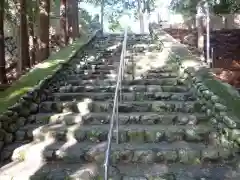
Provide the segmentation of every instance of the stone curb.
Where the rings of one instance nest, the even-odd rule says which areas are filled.
[[[220,131],[222,135],[221,140],[223,144],[225,139],[229,141],[230,141],[232,146],[234,147],[238,147],[239,149],[240,143],[240,124],[236,123],[240,121],[235,118],[228,114],[228,109],[223,103],[221,98],[212,92],[204,83],[201,79],[201,77],[196,75],[197,71],[198,71],[197,68],[185,68],[182,66],[181,57],[173,52],[170,52],[171,56],[171,60],[175,60],[176,62],[184,72],[184,77],[188,80],[189,84],[189,86],[193,88],[193,90],[197,96],[198,97],[201,110],[209,117],[212,124],[215,127]],[[154,37],[158,36],[158,32],[154,31]],[[205,72],[208,73],[210,72]]]
[[[238,124],[239,120],[235,119],[237,118],[232,116],[228,114],[228,109],[223,103],[221,98],[212,92],[204,83],[199,76],[195,76],[196,71],[193,69],[185,69],[185,72],[188,74],[189,78],[188,78],[197,96],[202,107],[201,106],[202,109],[210,119],[210,122],[221,131],[225,138],[233,143],[234,146],[239,146],[240,144],[240,129],[239,131],[240,124]]]
[[[44,90],[44,89],[49,83],[55,75],[59,73],[62,68],[71,61],[74,56],[78,53],[79,53],[79,49],[65,62],[60,64],[60,66],[55,69],[53,74],[46,77],[42,80],[29,91],[24,95],[20,98],[18,102],[8,108],[8,110],[0,114],[0,162],[3,161],[7,160],[11,157],[11,153],[7,152],[6,154],[2,152],[4,147],[13,143],[13,142],[16,138],[16,133],[19,128],[25,125],[27,121],[30,114],[33,114],[37,112],[38,106],[42,101],[44,101],[47,96],[48,92],[48,90]],[[97,31],[95,31],[89,38],[88,36],[88,41],[80,47],[80,49],[84,48],[86,45],[90,43],[92,39],[96,36]]]

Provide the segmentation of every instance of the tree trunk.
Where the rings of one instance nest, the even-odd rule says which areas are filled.
[[[17,36],[16,40],[17,44],[17,52],[19,58],[21,55],[21,45],[20,30],[20,24],[16,26],[17,32]],[[22,74],[22,62],[20,58],[16,59],[17,61],[17,77],[20,77]]]
[[[34,15],[34,11],[32,9],[33,9],[32,7],[30,15],[29,16],[29,36],[30,36],[29,38],[31,43],[30,44],[30,65],[33,66],[36,62],[36,51],[37,41],[35,36],[34,27],[35,21],[33,17]]]
[[[198,48],[201,53],[203,53],[204,43],[204,28],[203,21],[203,17],[197,17],[197,23],[196,21],[197,25],[198,39]]]
[[[67,7],[66,0],[61,0],[60,7],[60,27],[61,29],[62,43],[63,41],[66,46],[68,43],[68,37],[67,22]]]
[[[136,1],[138,2],[138,10],[140,25],[140,33],[144,33],[144,18],[141,5],[141,0]]]
[[[80,36],[79,20],[79,9],[78,5],[79,5],[78,1],[76,1],[76,5],[75,9],[76,7],[75,11],[76,15],[75,14],[76,20],[75,18],[76,28],[76,37],[79,38]]]
[[[67,13],[68,21],[67,19],[68,25],[68,34],[70,38],[74,40],[79,37],[79,32],[78,15],[78,1],[76,0],[69,0],[67,4]]]
[[[30,64],[29,49],[29,38],[28,34],[27,17],[27,11],[26,0],[20,0],[20,34],[21,47],[20,54],[20,59],[22,62],[22,70],[25,70],[26,68],[30,68]]]
[[[75,39],[74,34],[74,28],[75,30],[74,23],[74,18],[73,5],[73,1],[75,0],[68,0],[66,4],[67,8],[66,7],[67,11],[66,9],[67,17],[67,27],[68,33],[67,31],[68,35],[68,41],[71,42]]]
[[[49,27],[50,21],[49,17],[50,9],[50,0],[40,0],[39,7],[39,33],[38,46],[39,60],[42,61],[48,58],[49,56]]]
[[[73,28],[74,26],[73,31],[73,36],[76,38],[80,37],[79,28],[79,22],[78,7],[78,0],[72,0],[73,2],[73,13],[74,11],[73,16],[73,25],[74,23]]]
[[[4,35],[4,6],[5,2],[4,0],[0,0],[0,84],[6,84],[7,82],[6,72],[5,65],[6,64],[5,59],[5,52]]]

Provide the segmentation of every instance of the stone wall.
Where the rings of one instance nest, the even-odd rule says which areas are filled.
[[[240,39],[240,29],[230,29],[232,30],[225,29],[221,29],[223,30],[219,30],[211,31],[210,36],[210,49],[213,54],[214,67],[217,68],[225,68],[234,67],[234,61],[235,61],[239,62],[240,58],[240,43],[239,45]],[[180,42],[186,45],[191,49],[197,48],[197,31],[194,29],[163,29],[169,34]],[[206,33],[204,36],[204,52],[206,56]]]
[[[214,30],[229,29],[240,29],[240,14],[225,14],[221,15],[211,15],[210,18],[210,28]]]
[[[169,28],[165,28],[164,30],[177,40],[182,43],[190,45],[190,46],[197,47],[197,30],[195,29],[181,29]]]
[[[184,54],[179,53],[178,48],[184,50],[185,46],[182,45],[178,42],[168,37],[167,43],[168,45],[170,40],[175,48],[171,52],[171,59],[175,60],[176,62],[181,68],[188,83],[188,86],[192,88],[193,92],[197,95],[199,104],[199,108],[209,117],[209,120],[213,127],[215,127],[220,132],[221,136],[219,137],[211,137],[214,139],[218,139],[219,143],[224,144],[228,147],[234,147],[236,150],[235,154],[239,150],[240,142],[240,122],[239,118],[232,112],[233,107],[226,105],[226,97],[232,96],[235,99],[240,101],[239,94],[236,98],[236,93],[234,94],[226,93],[220,97],[213,92],[213,88],[206,84],[206,79],[211,79],[212,81],[216,81],[211,75],[208,69],[205,69],[203,65],[199,61],[189,54],[188,54],[186,49]],[[163,32],[155,27],[153,33],[156,37],[160,33],[162,37]],[[225,85],[219,80],[217,89],[225,89]],[[231,92],[235,92],[234,87],[229,87],[231,90]],[[185,60],[187,56],[191,56],[189,60]],[[163,46],[165,43],[163,40]],[[192,63],[189,63],[191,59]]]
[[[226,30],[212,31],[210,37],[210,49],[214,50],[213,51],[213,57],[214,67],[217,68],[224,68],[233,67],[234,65],[234,61],[239,61],[240,59],[240,53],[239,48],[240,50],[240,43],[239,45],[240,39],[240,29],[233,29],[231,30]],[[205,51],[206,53],[206,49],[205,47]]]
[[[53,75],[49,75],[37,84],[27,93],[20,98],[15,104],[10,107],[4,112],[0,114],[0,162],[8,161],[11,157],[13,150],[23,143],[27,143],[32,141],[32,134],[31,129],[21,130],[18,129],[28,123],[32,124],[35,120],[32,115],[37,113],[39,104],[46,99],[47,95],[51,92],[47,89],[53,81],[61,77],[57,76],[61,73],[61,69],[76,55],[80,58],[85,54],[79,53],[81,54],[75,54],[63,63],[56,69],[54,71]],[[89,36],[88,42],[90,42],[95,36],[97,32],[93,32],[93,35]]]

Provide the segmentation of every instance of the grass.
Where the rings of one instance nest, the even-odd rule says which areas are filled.
[[[87,36],[83,36],[83,37],[77,40],[72,44],[64,48],[55,54],[52,55],[47,59],[41,63],[35,66],[32,70],[15,82],[13,83],[11,87],[2,92],[0,92],[0,113],[6,111],[8,107],[14,105],[19,99],[22,96],[30,90],[42,80],[47,76],[50,75],[54,74],[57,69],[61,67],[61,63],[68,62],[75,53],[85,44],[90,40]]]
[[[230,93],[230,92],[232,88],[231,86],[227,86],[223,84],[223,83],[218,80],[215,80],[211,75],[207,75],[205,74],[202,78],[202,79],[204,83],[208,88],[222,99],[224,104],[228,107],[228,110],[230,114],[236,116],[239,120],[240,118],[240,113],[239,109],[240,105],[240,98],[236,94]]]

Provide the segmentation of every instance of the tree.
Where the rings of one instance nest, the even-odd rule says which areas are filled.
[[[2,84],[6,84],[7,82],[6,72],[5,65],[5,52],[4,35],[4,6],[5,2],[6,1],[2,0],[0,2],[0,83]]]
[[[66,46],[68,43],[68,35],[67,20],[67,5],[66,0],[61,0],[60,7],[60,26],[61,30],[62,40]]]
[[[8,83],[6,73],[11,73],[11,71],[17,67],[17,76],[22,74],[22,72],[31,67],[38,61],[40,62],[46,59],[50,55],[49,48],[50,7],[50,0],[34,0],[30,1],[26,0],[0,0],[0,84]],[[74,38],[79,37],[78,6],[78,0],[67,0],[69,7],[68,12],[65,11],[65,27],[64,25],[65,33],[65,37],[68,35],[67,28],[71,29],[71,36],[74,40]],[[4,29],[5,22],[7,24],[5,27],[9,27],[8,31],[12,34],[15,39],[16,44],[18,50],[17,54],[14,54],[13,58],[10,58],[8,62],[6,62],[5,55]],[[60,9],[60,2],[63,1],[66,5],[66,0],[53,0],[58,3],[58,9]],[[65,38],[65,42],[69,42],[66,39]],[[14,73],[13,78],[16,77]]]
[[[30,68],[30,64],[29,49],[29,40],[28,31],[27,14],[27,9],[26,0],[21,0],[19,1],[20,3],[20,60],[22,63],[21,69],[23,72],[26,68]]]
[[[203,3],[205,2],[200,3],[198,3],[202,1],[194,0],[172,0],[170,4],[170,8],[176,12],[182,14],[184,18],[188,17],[195,18],[197,11],[196,9],[197,5],[200,5],[200,8],[204,9],[203,7]],[[239,11],[240,7],[239,2],[232,0],[218,0],[220,1],[212,0],[207,0],[208,3],[210,7],[210,10],[215,14],[224,14],[235,13]],[[198,47],[201,52],[203,52],[204,44],[204,30],[203,21],[202,17],[198,17],[196,20],[197,24],[198,36]]]
[[[140,20],[140,30],[141,28],[144,32],[143,26],[144,28],[143,19],[143,15],[145,12],[149,13],[155,8],[155,4],[156,0],[131,0],[127,1],[123,0],[105,0],[104,3],[104,14],[107,18],[109,20],[110,26],[109,28],[111,29],[115,28],[119,28],[119,18],[125,13],[129,13],[127,12],[131,11],[135,14],[135,18]],[[92,0],[85,0],[85,2],[90,3],[96,6],[100,6],[102,1]]]
[[[39,61],[42,61],[48,58],[50,52],[49,51],[49,27],[50,19],[49,21],[50,5],[50,0],[39,0],[39,29],[38,46],[38,57]]]
[[[68,28],[68,36],[72,38],[73,40],[78,37],[79,37],[79,33],[78,16],[78,4],[77,0],[68,0],[67,3],[67,20],[68,24],[66,25],[68,25],[67,30]]]
[[[213,0],[205,0],[209,3],[210,7],[215,14],[219,14],[234,13],[239,11],[240,7],[239,2],[238,2],[235,0],[217,0],[219,1]],[[197,0],[171,0],[170,7],[172,10],[185,16],[185,17],[190,16],[192,16],[196,14],[196,8],[197,4],[201,1]]]
[[[78,5],[78,1],[76,0],[72,0],[73,2],[73,34],[74,38],[78,38],[80,36],[79,27],[79,15],[78,8],[79,10]]]
[[[137,0],[138,13],[140,24],[140,32],[143,33],[144,33],[144,19],[143,10],[141,9],[143,9],[141,0]]]
[[[37,39],[35,31],[35,24],[37,24],[37,21],[36,21],[38,13],[37,2],[35,1],[29,1],[28,8],[28,16],[29,26],[28,24],[29,30],[30,47],[30,65],[33,66],[36,62],[36,57],[37,43]]]

